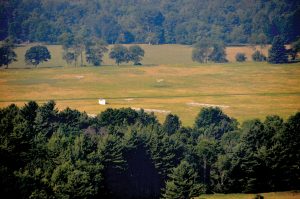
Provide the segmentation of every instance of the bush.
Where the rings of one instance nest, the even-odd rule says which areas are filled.
[[[255,51],[252,55],[252,60],[258,62],[262,62],[267,60],[265,55],[263,54],[259,51]]]
[[[245,53],[237,53],[235,57],[237,62],[242,62],[246,61],[247,57],[246,59]]]
[[[263,196],[259,194],[258,194],[252,199],[264,199],[264,196]]]

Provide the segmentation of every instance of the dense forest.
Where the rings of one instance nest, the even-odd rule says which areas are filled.
[[[54,100],[41,105],[32,101],[19,108],[13,104],[0,110],[0,190],[2,198],[60,198],[182,198],[188,198],[204,193],[221,192],[225,193],[236,192],[261,192],[300,189],[300,112],[289,117],[286,121],[275,115],[269,116],[263,121],[256,119],[249,120],[240,125],[236,120],[223,113],[219,108],[204,108],[200,110],[193,127],[183,127],[178,116],[171,114],[167,115],[164,123],[160,124],[154,115],[146,113],[142,110],[136,111],[129,108],[115,109],[108,109],[93,118],[86,114],[69,108],[60,111],[56,108]]]
[[[78,38],[99,38],[109,44],[120,43],[142,43],[161,44],[166,43],[193,44],[198,40],[205,38],[221,41],[227,44],[239,44],[254,43],[263,44],[270,43],[276,35],[280,35],[286,43],[295,41],[300,35],[300,1],[290,0],[125,0],[71,0],[0,0],[0,41],[9,36],[20,42],[35,42],[60,43],[60,36],[67,34],[73,35]]]

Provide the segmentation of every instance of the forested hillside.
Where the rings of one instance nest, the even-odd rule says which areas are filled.
[[[192,128],[182,126],[179,118],[175,115],[169,114],[163,124],[159,123],[153,114],[148,114],[143,111],[135,111],[129,108],[117,109],[108,109],[92,119],[85,114],[68,108],[62,111],[58,110],[52,100],[47,103],[39,106],[36,102],[30,102],[23,107],[18,107],[13,104],[0,110],[0,190],[2,198],[145,198],[150,199],[161,198],[189,198],[204,193],[220,192],[224,193],[237,192],[261,192],[299,189],[300,181],[300,133],[300,113],[290,116],[286,122],[278,116],[267,116],[263,122],[257,119],[249,120],[238,126],[237,121],[223,113],[219,108],[203,108],[199,113]]]
[[[290,0],[125,0],[71,0],[1,0],[0,5],[0,40],[12,36],[20,42],[28,41],[33,42],[59,43],[59,38],[66,33],[73,35],[78,39],[83,37],[90,38],[94,37],[102,39],[108,43],[148,43],[155,44],[168,43],[191,44],[202,38],[220,40],[227,44],[257,43],[262,44],[271,42],[274,36],[281,35],[286,42],[293,42],[300,33],[300,1]]]

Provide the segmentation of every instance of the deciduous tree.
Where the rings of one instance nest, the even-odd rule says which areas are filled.
[[[0,66],[1,66],[5,65],[7,69],[9,65],[10,64],[15,61],[17,61],[17,56],[13,49],[15,48],[15,47],[12,40],[11,39],[7,39],[5,40],[4,40],[0,47]]]
[[[145,53],[144,50],[138,45],[132,45],[134,46],[130,46],[128,50],[129,50],[130,61],[133,61],[134,65],[141,65],[140,61],[142,60],[142,56],[143,58]]]
[[[109,53],[110,58],[115,60],[116,64],[119,66],[120,63],[124,62],[128,63],[130,59],[129,58],[129,54],[128,50],[125,46],[119,45],[115,45],[111,50],[110,55]]]
[[[34,65],[36,68],[37,66],[37,65],[41,63],[49,60],[50,58],[51,60],[51,55],[49,51],[46,46],[42,46],[38,45],[39,46],[34,46],[27,50],[25,56],[25,60],[27,64]]]
[[[238,62],[242,62],[246,61],[247,57],[246,58],[245,53],[237,53],[235,57],[236,61]]]

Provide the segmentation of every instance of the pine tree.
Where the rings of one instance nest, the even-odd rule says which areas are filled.
[[[180,127],[181,125],[181,121],[180,121],[178,116],[177,115],[169,114],[168,114],[163,125],[163,127],[164,131],[168,133],[168,135],[174,134]]]
[[[165,192],[162,196],[166,199],[187,199],[193,197],[196,189],[200,187],[199,184],[197,184],[196,180],[197,174],[191,165],[186,161],[182,161],[177,167],[173,169],[173,171],[171,175],[169,175],[169,179],[166,183],[166,187]]]
[[[269,51],[269,53],[268,62],[274,64],[278,64],[287,63],[288,61],[287,51],[284,45],[284,43],[282,39],[278,36],[277,36],[273,39],[272,46]]]

